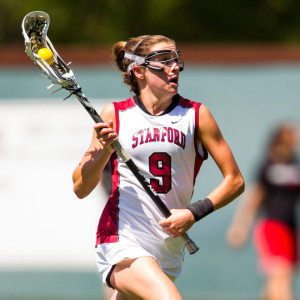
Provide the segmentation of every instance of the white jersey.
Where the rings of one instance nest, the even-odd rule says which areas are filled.
[[[198,126],[199,109],[202,104],[188,100],[176,95],[173,99],[173,103],[163,115],[154,116],[148,113],[138,96],[114,104],[116,117],[116,131],[119,136],[120,143],[165,204],[170,210],[185,208],[189,205],[193,192],[195,180],[203,160],[207,158],[207,151],[200,145],[196,145],[196,133]],[[173,238],[164,232],[158,223],[164,216],[126,165],[117,154],[113,154],[111,158],[112,169],[113,191],[103,211],[98,227],[96,245],[107,243],[116,243],[123,241],[128,241],[139,245],[157,258],[163,269],[169,265],[181,269],[184,251],[184,242],[179,238]]]

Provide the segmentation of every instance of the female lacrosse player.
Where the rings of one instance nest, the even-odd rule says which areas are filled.
[[[254,235],[254,240],[259,259],[259,268],[266,276],[265,284],[263,288],[262,299],[267,300],[273,300],[277,299],[288,300],[294,299],[292,286],[297,260],[297,245],[296,204],[299,199],[300,193],[300,164],[296,156],[298,133],[295,125],[289,123],[285,123],[278,126],[271,137],[267,152],[262,164],[259,170],[257,179],[247,194],[242,200],[234,217],[231,225],[227,233],[227,239],[230,245],[234,247],[239,247],[243,246],[247,239],[253,221],[258,212],[262,212],[260,217],[255,226]]]
[[[224,139],[216,122],[207,108],[202,104],[185,99],[178,94],[179,74],[184,66],[174,42],[163,35],[133,37],[127,42],[118,42],[114,47],[115,62],[124,76],[124,81],[136,95],[124,101],[109,104],[103,109],[101,116],[106,123],[95,124],[92,142],[73,174],[74,190],[78,198],[85,198],[97,185],[106,162],[110,159],[112,170],[113,191],[103,211],[98,225],[96,246],[98,267],[105,284],[116,290],[112,299],[170,299],[174,300],[182,299],[173,282],[180,273],[184,254],[184,243],[179,236],[193,226],[196,221],[227,204],[241,194],[244,188],[244,181],[230,149]],[[208,153],[212,156],[224,177],[223,181],[203,200],[190,204],[196,177],[203,161],[207,158]],[[139,169],[150,182],[154,190],[171,211],[171,216],[166,219],[125,164],[114,151],[110,144],[119,140]]]

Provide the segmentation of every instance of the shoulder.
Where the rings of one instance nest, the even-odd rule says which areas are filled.
[[[134,103],[133,97],[129,98],[129,99],[117,102],[112,102],[108,104],[106,104],[102,110],[101,115],[101,116],[105,122],[106,121],[111,120],[109,119],[115,120],[117,112],[121,110],[125,110],[131,107],[135,106],[135,101]]]
[[[206,106],[202,104],[200,107],[199,112],[198,132],[203,139],[207,138],[212,139],[215,141],[219,141],[220,143],[223,139],[224,140],[220,129],[217,122],[213,116],[210,111]]]
[[[204,124],[206,123],[204,122],[215,122],[215,120],[209,109],[203,104],[202,103],[199,109],[199,120],[201,120],[201,123]]]
[[[129,97],[129,99],[117,102],[113,102],[112,104],[113,104],[115,109],[118,110],[125,110],[132,107],[136,105],[134,100],[132,96],[130,99]]]
[[[100,116],[101,114],[101,118],[106,122],[110,120],[115,120],[115,113],[114,104],[112,103],[108,103],[110,104],[106,104],[102,110]]]
[[[181,97],[178,104],[179,105],[183,107],[198,109],[199,109],[199,108],[202,104],[199,102],[198,102],[184,98],[185,97]]]
[[[208,108],[202,103],[191,100],[181,97],[179,102],[178,105],[187,108],[191,108],[195,110],[196,114],[197,123],[199,124],[199,130],[202,126],[203,127],[212,123],[216,123],[214,118]]]

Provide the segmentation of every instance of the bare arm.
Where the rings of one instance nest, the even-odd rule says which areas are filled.
[[[199,118],[200,122],[198,130],[198,143],[202,142],[202,143],[213,158],[220,170],[223,176],[222,182],[207,196],[212,202],[214,206],[214,211],[226,205],[240,195],[244,190],[244,181],[236,162],[230,149],[223,137],[215,120],[207,108],[203,104],[199,111]],[[165,231],[166,233],[170,234],[174,237],[178,236],[189,229],[195,223],[195,219],[192,213],[189,209],[173,209],[171,211],[172,215],[168,218],[160,221],[159,223]]]
[[[90,145],[79,164],[75,169],[72,176],[74,193],[81,199],[87,196],[95,188],[99,181],[103,170],[106,164],[114,150],[110,145],[118,139],[117,135],[114,131],[113,125],[115,120],[114,109],[113,104],[107,104],[101,113],[101,117],[106,123],[98,123],[94,125],[93,137]]]
[[[223,137],[219,128],[215,120],[207,108],[202,104],[199,113],[199,139],[205,147],[212,157],[223,175],[223,181],[211,192],[206,196],[214,203],[214,211],[226,205],[239,196],[244,190],[244,181],[230,148]]]
[[[244,197],[241,200],[234,216],[232,222],[227,231],[226,236],[227,241],[230,246],[235,247],[240,247],[244,245],[248,237],[249,232],[254,219],[262,203],[266,193],[264,186],[258,183],[253,183],[247,190]]]

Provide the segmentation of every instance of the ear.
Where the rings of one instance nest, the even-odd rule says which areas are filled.
[[[136,78],[141,79],[139,80],[143,80],[145,78],[144,73],[145,69],[146,68],[142,67],[136,65],[132,67],[132,70]]]

